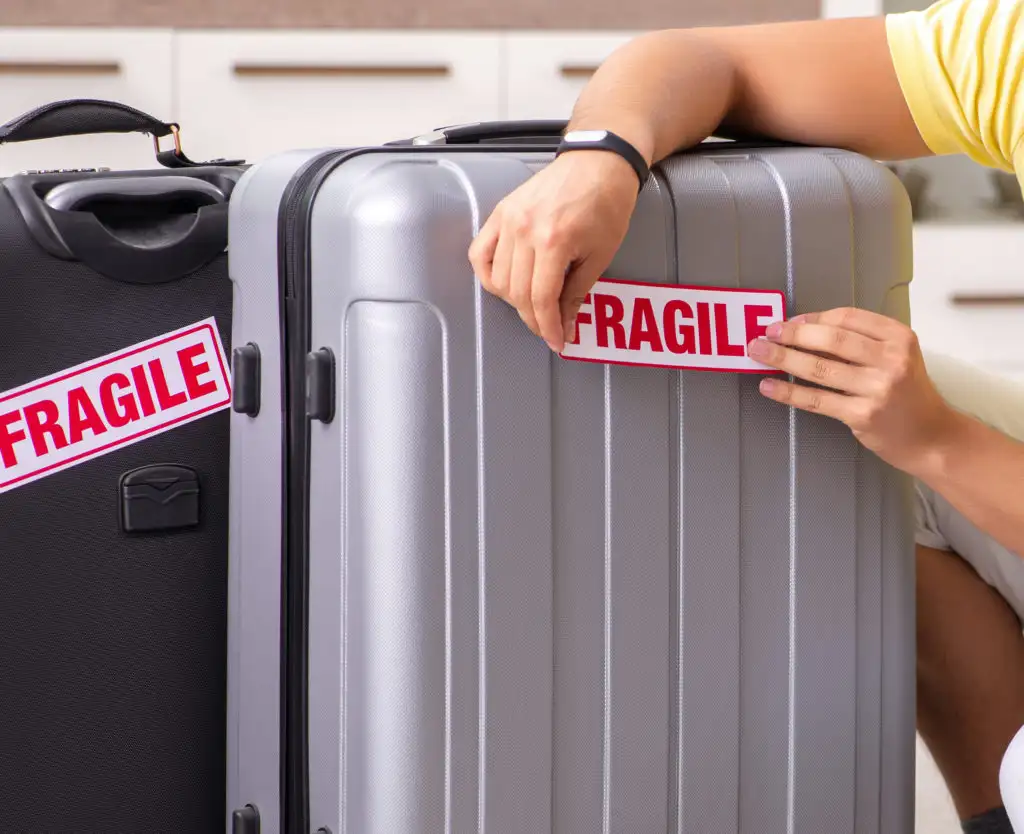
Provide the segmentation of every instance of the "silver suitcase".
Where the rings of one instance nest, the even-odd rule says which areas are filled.
[[[578,363],[552,355],[509,307],[480,289],[466,257],[470,240],[498,201],[552,158],[558,124],[480,124],[431,134],[411,144],[282,153],[248,170],[232,200],[230,267],[235,287],[230,620],[228,831],[246,834],[912,834],[914,819],[914,580],[910,481],[864,450],[837,421],[784,409],[757,393],[758,375]],[[908,321],[912,215],[906,193],[884,165],[838,150],[712,141],[662,162],[640,196],[628,235],[607,274],[632,281],[782,290],[789,315],[852,304]]]

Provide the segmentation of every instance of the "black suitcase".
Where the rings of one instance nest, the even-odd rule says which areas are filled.
[[[220,834],[225,828],[225,712],[230,371],[229,366],[233,292],[227,269],[228,198],[244,167],[237,160],[195,164],[181,152],[178,127],[111,101],[75,100],[46,105],[0,127],[0,159],[4,143],[88,133],[151,133],[161,167],[142,171],[30,171],[0,180],[0,671],[0,831],[4,834]],[[174,148],[160,150],[160,140],[173,134]]]

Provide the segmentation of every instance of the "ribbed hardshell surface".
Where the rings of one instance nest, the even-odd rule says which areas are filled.
[[[787,410],[759,395],[756,375],[603,366],[561,360],[530,334],[512,309],[479,289],[465,254],[475,229],[499,200],[533,171],[527,156],[376,154],[354,158],[331,175],[315,199],[312,232],[312,348],[330,347],[337,357],[337,415],[330,424],[313,423],[310,576],[310,823],[338,834],[823,834],[908,834],[913,818],[913,573],[908,482],[860,448],[845,427],[827,418]],[[880,166],[856,156],[818,149],[681,154],[667,162],[641,196],[629,233],[606,276],[630,280],[785,290],[790,315],[852,304],[907,320],[910,270],[909,210],[896,181]]]

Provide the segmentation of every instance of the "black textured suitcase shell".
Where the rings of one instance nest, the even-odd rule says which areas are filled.
[[[211,834],[224,831],[229,412],[222,410],[0,494],[0,832],[7,834]],[[212,185],[229,195],[241,167],[200,167],[132,172],[62,172],[14,176],[0,182],[0,397],[5,391],[213,316],[226,354],[231,352],[232,287],[226,267],[227,202],[202,206],[203,224],[194,223],[197,206],[187,194],[163,198],[116,197],[125,179],[186,177]],[[108,184],[116,198],[97,197],[78,210],[59,212],[42,202],[56,185],[82,181]],[[154,478],[182,478],[167,509],[143,500],[149,511],[132,513]],[[134,245],[118,253],[92,246],[97,215]],[[87,242],[68,253],[68,238]]]

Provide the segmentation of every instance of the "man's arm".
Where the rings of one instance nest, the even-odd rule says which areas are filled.
[[[719,28],[661,31],[643,35],[615,51],[596,72],[576,103],[569,128],[611,130],[636,145],[650,162],[657,162],[676,150],[700,142],[722,125],[761,135],[810,145],[842,147],[880,159],[914,158],[931,154],[915,125],[892,63],[884,18],[825,20]]]
[[[829,20],[655,32],[643,35],[616,50],[591,78],[574,108],[569,128],[608,130],[634,145],[651,164],[679,149],[697,144],[723,124],[741,131],[808,144],[843,147],[882,159],[929,155],[902,90],[888,44],[885,19]],[[470,261],[484,288],[515,306],[526,325],[556,351],[561,351],[584,296],[610,262],[625,235],[637,196],[637,179],[631,165],[612,153],[585,151],[561,156],[503,200],[489,217],[469,250]]]

